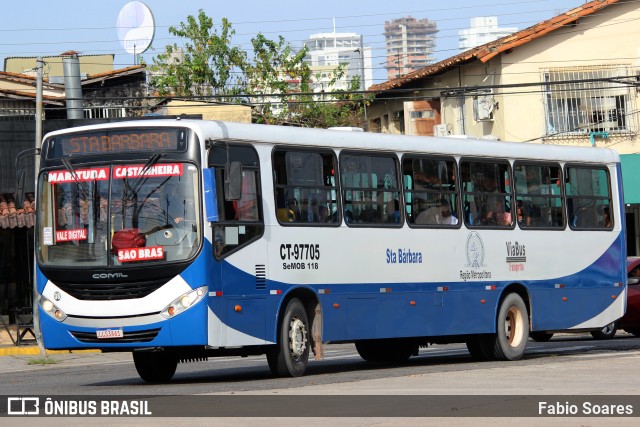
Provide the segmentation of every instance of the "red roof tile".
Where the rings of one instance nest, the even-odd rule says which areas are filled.
[[[12,194],[0,194],[0,228],[31,228],[34,226],[35,216],[35,202],[33,193],[28,193],[26,198],[21,208],[16,208],[15,201]]]

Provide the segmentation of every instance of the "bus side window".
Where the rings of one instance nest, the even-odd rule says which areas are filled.
[[[611,230],[613,222],[609,211],[608,220],[604,220],[604,208],[609,208],[612,204],[609,173],[605,167],[575,166],[570,165],[565,168],[565,189],[569,214],[569,223],[570,227],[577,230],[584,229],[594,229]]]
[[[336,198],[337,193],[335,172],[336,168],[335,155],[332,151],[326,150],[290,149],[274,149],[273,160],[273,169],[276,217],[279,223],[283,225],[337,225],[340,220]]]
[[[407,206],[407,213],[412,212],[408,220],[411,225],[422,226],[458,226],[459,202],[457,192],[457,169],[455,160],[451,158],[442,158],[430,156],[418,156],[413,155],[403,157],[402,163],[403,167],[405,202]]]
[[[561,182],[562,178],[561,169],[558,164],[547,164],[539,162],[516,162],[514,169],[515,188],[518,206],[522,208],[522,212],[518,214],[518,223],[521,228],[548,228],[563,229],[565,225],[564,214],[564,200],[561,193]],[[569,208],[570,215],[573,212]],[[571,200],[568,205],[571,206]]]
[[[343,152],[340,159],[340,169],[343,195],[343,204],[353,215],[353,221],[346,222],[353,226],[378,226],[397,227],[401,226],[403,218],[400,208],[400,193],[397,162],[396,155],[386,153],[374,155],[369,153]],[[398,214],[395,213],[395,200],[398,200]]]

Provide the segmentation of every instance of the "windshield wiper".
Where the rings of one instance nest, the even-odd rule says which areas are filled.
[[[123,200],[129,193],[132,195],[136,194],[147,180],[148,178],[146,174],[152,166],[156,164],[164,155],[163,153],[156,152],[149,158],[143,166],[139,173],[134,177],[135,179],[132,186],[129,184],[125,175],[125,180],[123,190]]]
[[[91,200],[87,183],[79,179],[72,165],[67,157],[63,157],[61,160],[63,164],[68,171],[71,175],[74,181],[75,181],[86,200]]]

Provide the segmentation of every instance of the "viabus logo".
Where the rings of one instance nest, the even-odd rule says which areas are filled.
[[[40,411],[39,404],[39,397],[8,397],[7,415],[39,415]]]
[[[128,275],[121,273],[96,273],[91,276],[95,279],[111,279],[124,278],[128,278]]]

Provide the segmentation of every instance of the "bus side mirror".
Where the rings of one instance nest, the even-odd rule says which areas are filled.
[[[17,170],[16,183],[17,181],[16,195],[15,200],[16,198],[16,207],[22,207],[24,202],[25,174],[25,170],[19,169],[21,170]]]
[[[206,221],[214,222],[218,222],[219,220],[217,197],[216,191],[215,168],[205,168],[203,171],[204,191],[205,213]]]
[[[230,163],[229,163],[226,171],[226,175],[224,188],[225,196],[225,200],[230,201],[235,201],[239,200],[241,196],[242,176],[242,163],[235,161]]]

